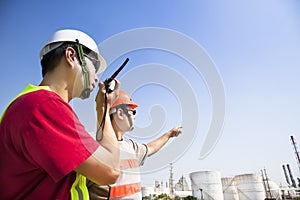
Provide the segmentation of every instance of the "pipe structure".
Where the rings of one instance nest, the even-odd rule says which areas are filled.
[[[286,180],[287,184],[290,185],[291,185],[289,180],[288,175],[286,170],[285,165],[282,165],[284,173]]]
[[[296,188],[296,183],[293,177],[289,164],[287,164],[287,168],[289,173],[292,184],[293,185],[291,186]]]

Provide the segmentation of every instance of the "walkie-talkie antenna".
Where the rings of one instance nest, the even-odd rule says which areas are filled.
[[[114,78],[116,78],[116,77],[125,66],[128,63],[129,59],[130,58],[126,58],[126,59],[123,63],[118,69],[118,70],[115,71],[110,78],[107,78],[104,82],[105,88],[107,93],[111,93],[114,89],[114,86],[116,86],[111,84]]]

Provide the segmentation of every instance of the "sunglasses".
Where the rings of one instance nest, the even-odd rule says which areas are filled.
[[[91,60],[95,68],[95,73],[97,73],[100,67],[100,61],[97,59],[90,56],[86,54],[84,54],[84,56]]]
[[[132,115],[136,115],[136,110],[131,110],[127,109],[127,111],[130,115],[131,112]]]

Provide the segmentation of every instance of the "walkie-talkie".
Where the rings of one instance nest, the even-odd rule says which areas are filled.
[[[104,85],[106,92],[104,98],[105,96],[104,103],[104,114],[101,122],[98,128],[97,129],[96,135],[96,139],[98,142],[102,140],[104,136],[104,130],[105,120],[107,109],[107,94],[111,93],[115,88],[116,84],[115,80],[114,79],[120,72],[125,66],[129,60],[129,58],[126,58],[126,59],[122,65],[114,72],[112,76],[108,78],[104,81]],[[102,135],[99,135],[100,134]]]
[[[128,63],[129,59],[130,58],[126,58],[126,59],[120,67],[113,73],[111,77],[107,78],[104,82],[104,85],[107,93],[111,93],[115,88],[115,84],[116,86],[114,79],[115,77],[116,79],[116,77],[125,66]]]

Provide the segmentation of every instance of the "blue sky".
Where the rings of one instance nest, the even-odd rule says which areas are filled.
[[[175,31],[190,38],[201,46],[216,66],[223,83],[226,99],[226,111],[222,134],[210,154],[202,160],[198,157],[213,113],[210,95],[203,77],[197,75],[188,63],[179,57],[168,52],[146,49],[125,54],[113,62],[111,67],[104,72],[103,77],[109,75],[122,62],[124,57],[129,56],[130,60],[127,68],[120,75],[120,79],[136,67],[152,63],[161,64],[181,75],[195,92],[199,113],[198,120],[198,129],[192,143],[182,154],[175,149],[175,154],[181,154],[174,164],[176,180],[182,175],[187,176],[191,171],[216,169],[220,171],[222,176],[233,176],[238,174],[259,172],[265,167],[270,178],[278,183],[286,184],[281,165],[290,164],[295,178],[300,176],[300,174],[290,140],[290,135],[294,135],[296,140],[300,145],[300,105],[300,84],[299,79],[300,67],[300,3],[296,0],[261,0],[191,1],[168,0],[164,1],[114,1],[54,1],[48,2],[11,0],[13,1],[1,1],[0,6],[1,31],[0,36],[1,74],[0,72],[1,92],[0,110],[3,111],[9,101],[14,97],[29,83],[38,84],[42,80],[38,54],[43,44],[50,34],[58,29],[69,28],[79,29],[88,33],[100,44],[116,34],[137,28],[156,27]],[[137,117],[137,126],[144,127],[153,122],[148,112],[152,105],[163,106],[167,121],[161,131],[181,123],[184,106],[178,104],[178,95],[169,93],[158,83],[137,88],[133,96],[140,106]],[[88,128],[92,130],[94,121],[87,117],[93,110],[93,99],[88,104],[78,101],[71,102]],[[143,184],[151,184],[157,179],[166,181],[169,169],[165,168],[143,176]],[[188,133],[184,132],[178,141]],[[171,75],[167,79],[173,80]],[[143,78],[148,78],[146,73]],[[179,80],[174,79],[174,84]]]

